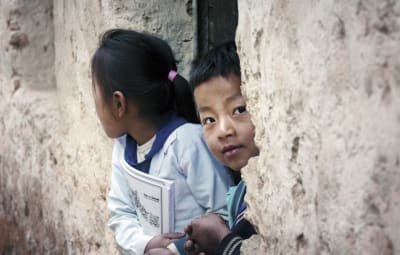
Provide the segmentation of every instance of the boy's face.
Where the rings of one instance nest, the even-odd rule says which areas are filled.
[[[194,95],[203,128],[206,141],[210,150],[220,162],[234,170],[238,171],[247,164],[249,159],[254,156],[258,155],[259,151],[254,141],[255,132],[255,128],[251,120],[250,114],[246,110],[246,104],[240,89],[240,78],[235,75],[230,75],[227,80],[221,76],[214,77],[207,81],[197,86],[194,91]]]

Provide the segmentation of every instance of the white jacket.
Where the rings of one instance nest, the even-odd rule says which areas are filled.
[[[183,232],[184,227],[195,217],[210,212],[215,212],[226,218],[227,214],[226,201],[226,195],[229,188],[233,183],[227,169],[216,160],[209,151],[202,134],[202,127],[197,124],[186,123],[175,130],[170,134],[160,151],[152,157],[149,174],[174,181],[175,189],[175,232]],[[124,254],[142,255],[148,242],[153,236],[145,235],[138,221],[135,207],[131,199],[129,188],[120,164],[120,158],[124,155],[126,135],[116,139],[113,152],[111,187],[108,198],[108,207],[110,215],[109,225],[115,233],[116,242]]]

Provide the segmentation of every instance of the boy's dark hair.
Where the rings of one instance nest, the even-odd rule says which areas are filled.
[[[198,122],[193,97],[187,81],[178,74],[171,82],[168,77],[171,70],[177,70],[177,65],[170,46],[163,40],[155,36],[130,30],[120,29],[112,29],[107,31],[102,35],[99,46],[92,58],[91,64],[92,76],[97,85],[101,87],[103,95],[106,101],[111,99],[113,92],[117,91],[121,91],[128,100],[132,100],[139,109],[140,114],[147,119],[157,121],[167,112],[173,110],[191,122]]]
[[[237,49],[234,41],[229,41],[215,47],[215,48],[211,50],[203,57],[201,57],[193,61],[192,64],[189,76],[190,83],[190,87],[194,90],[198,85],[214,77],[221,76],[227,79],[232,73],[240,78],[241,75],[240,70],[240,61],[237,53]]]

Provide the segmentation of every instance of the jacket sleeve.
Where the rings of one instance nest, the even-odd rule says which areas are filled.
[[[110,191],[108,196],[109,224],[115,235],[116,242],[122,254],[142,255],[147,244],[152,237],[144,234],[143,230],[138,221],[136,210],[131,200],[129,187],[119,163],[119,156],[122,150],[121,145],[117,141],[114,147],[112,168],[111,185]]]
[[[197,203],[203,207],[206,212],[213,212],[218,214],[227,219],[227,200],[226,202],[228,188],[233,185],[233,181],[228,169],[216,160],[215,158],[208,149],[202,134],[202,130],[200,126],[199,129],[197,129],[185,138],[186,142],[186,147],[179,150],[181,152],[178,160],[185,175],[188,186]]]
[[[224,237],[224,239],[220,242],[217,253],[219,255],[240,255],[240,250],[242,243],[243,239],[239,236],[233,233],[231,233]]]

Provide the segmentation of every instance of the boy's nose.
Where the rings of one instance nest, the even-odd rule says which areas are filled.
[[[223,138],[229,136],[231,136],[235,134],[235,129],[233,123],[233,121],[229,118],[221,118],[219,122],[219,138]]]

